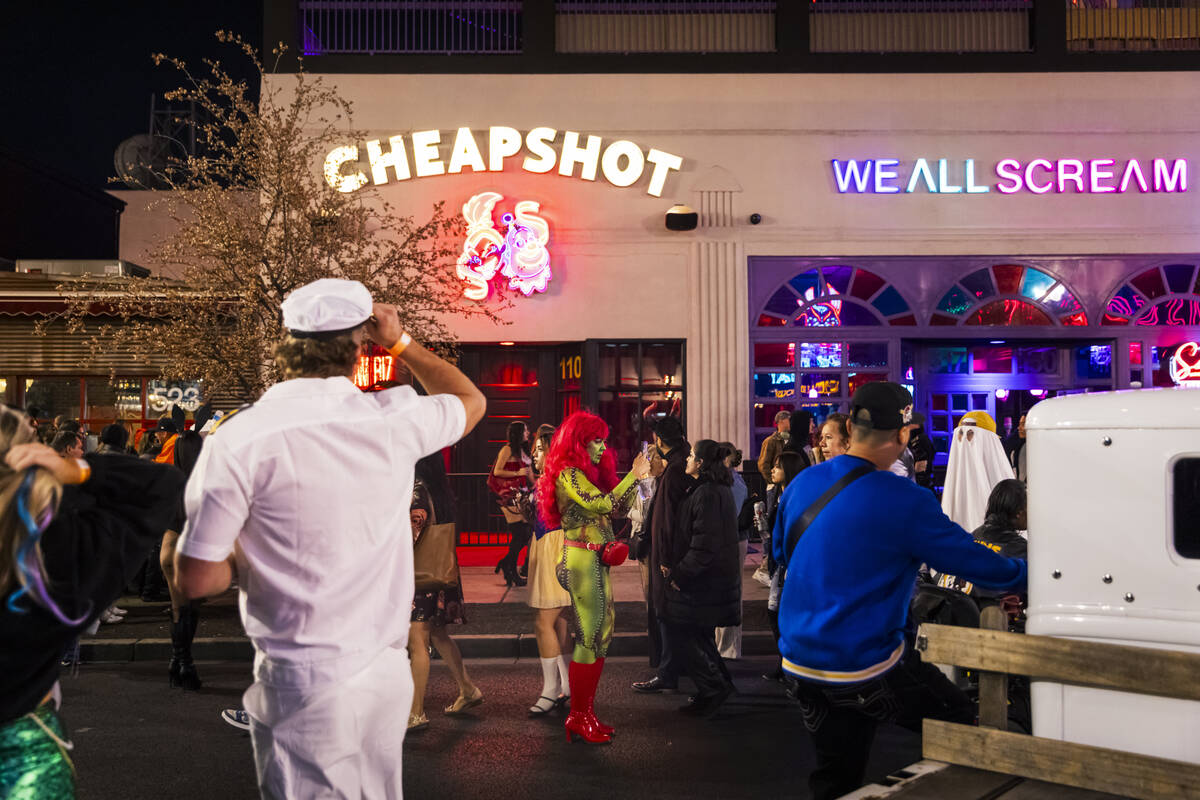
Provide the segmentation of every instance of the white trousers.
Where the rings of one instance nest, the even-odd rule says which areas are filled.
[[[742,627],[738,626],[715,628],[715,642],[718,651],[723,658],[730,659],[740,659],[742,655]],[[740,540],[739,545],[740,558],[739,563],[739,575],[746,559],[748,548],[748,540]]]
[[[264,800],[308,800],[312,798],[358,800],[400,800],[402,796],[402,749],[413,697],[413,685],[407,651],[389,647],[369,666],[346,681],[302,689],[282,688],[257,682],[244,693],[243,704],[251,719],[251,733],[260,792]]]

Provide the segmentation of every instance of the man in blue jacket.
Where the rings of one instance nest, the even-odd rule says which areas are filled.
[[[851,446],[846,454],[803,471],[788,487],[781,500],[772,542],[775,559],[788,570],[779,605],[780,647],[785,672],[795,680],[795,693],[816,748],[818,764],[809,781],[815,799],[836,798],[860,786],[878,722],[893,721],[919,731],[923,717],[971,723],[976,715],[972,703],[931,664],[920,662],[906,636],[909,604],[921,563],[997,590],[1020,590],[1026,583],[1026,561],[1003,557],[976,543],[970,534],[945,516],[931,492],[887,471],[908,443],[913,397],[899,384],[879,382],[860,387],[851,401]]]

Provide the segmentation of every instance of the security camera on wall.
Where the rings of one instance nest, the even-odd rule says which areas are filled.
[[[686,205],[678,204],[673,206],[666,212],[665,219],[666,229],[674,231],[689,231],[698,228],[698,213]]]

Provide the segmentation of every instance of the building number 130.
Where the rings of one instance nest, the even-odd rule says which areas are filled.
[[[560,368],[562,380],[580,380],[582,376],[582,356],[574,356],[560,359]]]

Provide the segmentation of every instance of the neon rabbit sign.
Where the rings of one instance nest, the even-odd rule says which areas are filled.
[[[488,191],[472,196],[461,208],[467,226],[466,239],[456,265],[456,273],[466,284],[464,295],[471,300],[484,300],[488,296],[490,283],[498,273],[508,279],[508,289],[519,291],[527,298],[534,292],[545,292],[552,275],[549,249],[549,223],[538,214],[540,207],[538,202],[528,200],[516,202],[513,212],[502,213],[500,219],[504,232],[496,227],[493,216],[496,205],[503,197],[500,193]]]

